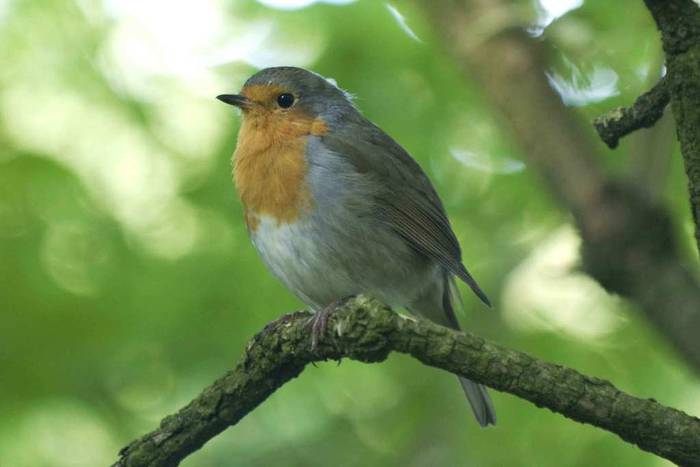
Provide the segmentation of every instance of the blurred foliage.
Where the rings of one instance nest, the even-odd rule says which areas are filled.
[[[465,292],[465,327],[504,344],[615,382],[622,390],[700,414],[698,380],[643,317],[578,272],[577,236],[570,221],[526,164],[474,83],[466,82],[418,9],[411,3],[294,0],[180,2],[109,0],[0,0],[0,254],[0,466],[90,466],[110,464],[123,444],[154,427],[161,417],[177,409],[236,362],[247,340],[269,320],[301,306],[264,268],[248,240],[229,170],[239,118],[213,96],[235,90],[259,67],[283,64],[303,65],[332,78],[352,93],[363,112],[397,139],[418,159],[440,191],[465,251],[465,261],[497,304],[491,313]],[[400,355],[383,364],[331,363],[310,368],[237,425],[187,459],[185,466],[484,466],[488,465],[657,466],[665,463],[601,430],[571,422],[509,395],[494,393],[500,425],[490,430],[479,430],[454,379]],[[552,45],[551,69],[545,74],[582,121],[633,99],[660,74],[660,46],[652,21],[641,3],[568,1],[516,4],[532,34]],[[691,239],[684,176],[673,140],[655,158],[668,161],[669,175],[660,181],[664,200],[676,215],[680,238]],[[605,160],[610,171],[623,175],[635,169],[634,135]],[[542,139],[547,137],[547,121],[542,121]]]

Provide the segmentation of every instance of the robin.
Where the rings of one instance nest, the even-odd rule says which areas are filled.
[[[449,328],[460,329],[454,310],[458,296],[454,278],[464,281],[485,304],[490,306],[489,300],[462,263],[460,247],[440,199],[428,178],[412,157],[394,140],[360,113],[348,94],[318,74],[297,67],[275,67],[261,70],[246,81],[240,94],[219,95],[217,99],[242,109],[242,119],[234,155],[234,180],[244,208],[244,217],[252,241],[270,271],[314,311],[313,325],[314,341],[321,334],[332,305],[342,298],[362,293],[370,295],[393,307],[399,306]],[[458,378],[481,427],[496,423],[495,410],[485,387],[464,378]]]

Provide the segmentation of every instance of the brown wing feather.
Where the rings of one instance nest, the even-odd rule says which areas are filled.
[[[437,262],[447,270],[465,282],[485,304],[490,305],[490,301],[463,265],[461,259],[461,250],[441,202],[430,181],[420,167],[403,148],[379,128],[359,116],[362,121],[348,122],[341,128],[323,137],[323,142],[329,149],[345,156],[362,172],[371,173],[385,187],[376,197],[376,211],[378,216],[384,220],[414,249]]]

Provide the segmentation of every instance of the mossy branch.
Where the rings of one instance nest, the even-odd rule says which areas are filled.
[[[401,316],[376,301],[360,296],[337,308],[331,316],[326,334],[315,350],[311,350],[311,337],[307,325],[309,314],[305,312],[293,313],[269,324],[250,341],[239,364],[177,413],[163,419],[158,429],[134,441],[121,451],[116,467],[176,466],[187,456],[228,427],[234,425],[285,383],[299,375],[308,363],[347,358],[369,363],[383,361],[393,351],[409,354],[423,363],[480,382],[498,390],[510,393],[582,423],[588,423],[612,432],[643,449],[683,465],[700,465],[700,420],[675,409],[663,406],[652,399],[641,399],[624,393],[607,381],[583,375],[572,369],[542,361],[523,353],[498,346],[472,334],[456,332],[423,319]]]

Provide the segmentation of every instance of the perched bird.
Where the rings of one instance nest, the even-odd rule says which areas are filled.
[[[408,153],[389,136],[360,113],[349,96],[332,82],[315,73],[296,67],[275,67],[261,70],[246,81],[240,94],[221,94],[217,99],[242,109],[242,119],[234,155],[234,180],[244,207],[245,221],[253,243],[270,271],[315,312],[314,335],[324,326],[330,305],[342,298],[362,293],[373,296],[391,306],[400,306],[442,325],[460,329],[453,309],[457,296],[455,277],[463,280],[486,305],[489,301],[462,263],[461,250],[439,197],[426,175]],[[495,410],[485,387],[464,378],[459,379],[478,421],[483,427],[495,423]]]

